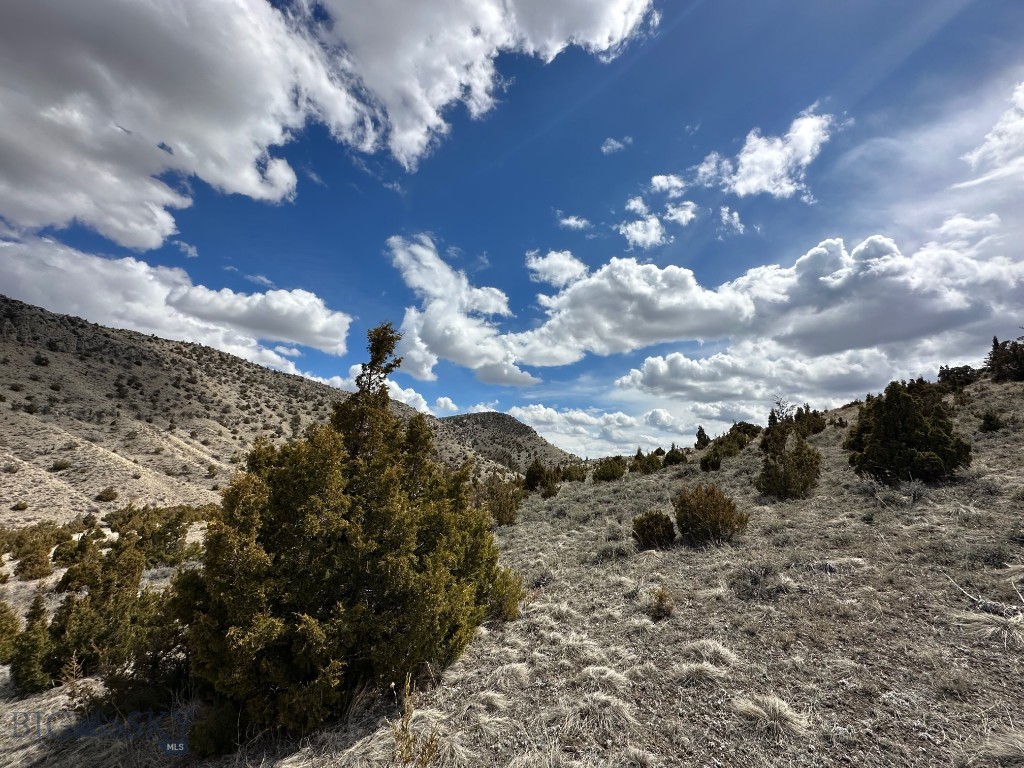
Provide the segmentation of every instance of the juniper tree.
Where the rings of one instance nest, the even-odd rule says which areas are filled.
[[[277,447],[263,440],[254,446],[241,473],[224,494],[222,519],[210,522],[201,569],[185,571],[176,579],[175,613],[186,626],[193,676],[212,706],[193,730],[192,748],[202,753],[231,747],[239,723],[305,733],[342,712],[353,692],[365,685],[402,688],[407,676],[417,679],[453,661],[469,641],[477,625],[489,615],[511,617],[521,595],[521,582],[499,566],[488,510],[470,503],[469,465],[452,472],[435,463],[429,428],[421,415],[405,424],[391,411],[386,378],[402,361],[393,354],[400,335],[387,323],[369,332],[369,358],[356,378],[357,392],[336,407],[330,424],[310,428],[303,439]]]

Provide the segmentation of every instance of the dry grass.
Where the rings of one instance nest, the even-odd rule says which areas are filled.
[[[996,762],[999,766],[1011,767],[1024,766],[1024,731],[1017,731],[995,734],[986,739],[980,750],[980,756]]]
[[[1006,650],[1017,649],[1024,649],[1024,614],[1019,614],[1008,616],[985,613],[958,613],[956,617],[957,625],[964,630],[967,635],[985,641],[994,641]]]
[[[804,738],[810,734],[810,723],[808,718],[792,709],[784,700],[772,695],[735,699],[731,704],[732,711],[753,722],[758,732],[773,738],[788,736]]]

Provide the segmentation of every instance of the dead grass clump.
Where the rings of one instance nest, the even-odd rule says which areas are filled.
[[[797,590],[797,585],[795,581],[776,566],[771,564],[744,566],[736,569],[728,578],[728,586],[739,599],[749,600],[770,600]]]
[[[599,665],[593,665],[584,668],[581,673],[581,678],[591,681],[602,687],[619,691],[627,687],[631,684],[626,676],[607,666]]]
[[[499,666],[493,673],[491,679],[494,685],[501,690],[507,690],[515,688],[524,688],[531,682],[532,674],[529,667],[526,663],[519,662]]]
[[[721,664],[732,666],[739,664],[739,658],[735,653],[719,642],[711,639],[703,639],[686,643],[680,650],[680,655],[691,658],[697,658],[715,664]]]
[[[612,759],[611,765],[615,768],[657,768],[661,763],[655,755],[648,751],[638,747],[628,746]]]
[[[808,717],[795,711],[783,700],[773,695],[762,696],[755,695],[749,698],[742,697],[734,700],[731,705],[734,712],[753,722],[758,732],[773,738],[780,738],[784,736],[807,737],[811,731]]]
[[[706,661],[692,663],[680,663],[671,668],[670,679],[678,685],[689,685],[714,682],[722,680],[728,676],[726,671]]]
[[[964,629],[969,636],[982,640],[996,640],[1006,649],[1014,648],[1019,649],[1024,649],[1024,614],[1019,613],[1015,615],[1006,616],[987,613],[959,613],[957,617],[959,626]]]
[[[1024,731],[1017,731],[994,734],[989,737],[981,747],[980,756],[996,761],[999,766],[1024,766]]]
[[[638,723],[632,714],[628,703],[612,695],[598,692],[585,694],[565,718],[563,725],[563,734],[577,736],[586,735],[598,740],[605,740]]]

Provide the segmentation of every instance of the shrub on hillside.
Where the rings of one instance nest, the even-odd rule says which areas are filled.
[[[640,549],[663,549],[671,546],[675,538],[675,531],[671,518],[666,513],[656,510],[651,510],[641,514],[632,520],[632,536],[637,542]]]
[[[10,664],[12,660],[14,651],[14,640],[20,630],[20,622],[17,614],[6,600],[0,600],[0,664]]]
[[[620,479],[624,476],[626,469],[626,462],[624,458],[620,456],[615,456],[599,460],[593,471],[593,478],[594,482],[607,482]]]
[[[303,733],[342,713],[362,685],[401,686],[454,661],[487,616],[510,618],[516,611],[522,583],[500,567],[487,509],[471,504],[468,465],[455,473],[434,462],[429,426],[419,414],[404,424],[390,412],[386,377],[402,362],[392,355],[399,336],[388,323],[369,332],[370,360],[356,379],[357,392],[336,406],[330,425],[310,429],[303,440],[277,447],[260,440],[248,456],[245,472],[234,480],[224,495],[222,519],[209,524],[201,569],[183,571],[175,580],[177,616],[186,625],[193,677],[212,705],[191,732],[190,747],[200,754],[233,747],[239,729],[250,725]]]
[[[50,557],[50,545],[46,542],[40,540],[32,546],[25,548],[18,554],[19,559],[13,574],[23,581],[30,581],[47,577],[53,573]]]
[[[1006,426],[1006,422],[1002,419],[998,413],[990,409],[982,413],[981,422],[978,429],[982,432],[992,432],[997,431]]]
[[[1013,341],[1000,341],[994,336],[991,350],[986,359],[986,367],[991,373],[992,381],[1019,381],[1024,380],[1024,335]]]
[[[683,486],[671,500],[676,514],[676,522],[680,535],[687,538],[694,544],[728,541],[745,530],[749,520],[749,514],[738,510],[734,501],[713,484],[700,484],[693,488]]]
[[[778,398],[768,416],[768,426],[761,436],[760,449],[764,455],[761,470],[754,482],[755,488],[762,494],[782,499],[807,497],[820,476],[821,454],[806,442],[806,437],[824,430],[826,425],[824,417],[808,405],[795,409],[785,400]]]
[[[101,502],[110,502],[116,500],[119,495],[117,490],[111,486],[107,486],[96,495],[95,500]]]
[[[673,442],[670,448],[665,454],[663,458],[663,465],[667,467],[677,465],[688,463],[688,459],[684,451],[676,446],[674,442]]]
[[[699,463],[700,469],[705,472],[716,471],[721,470],[722,456],[722,452],[715,447],[701,456]]]
[[[504,480],[496,474],[491,474],[483,485],[481,501],[485,503],[496,525],[501,526],[515,525],[517,519],[517,513],[524,496],[524,491],[518,482],[511,480]]]
[[[585,482],[587,474],[586,466],[581,462],[575,461],[568,464],[560,466],[558,469],[559,480],[566,482]]]
[[[702,425],[699,425],[695,437],[695,448],[698,450],[702,450],[708,446],[711,442],[711,440],[706,433]]]
[[[939,383],[944,385],[950,390],[954,392],[960,392],[968,385],[973,383],[980,378],[982,371],[975,369],[969,365],[953,367],[945,366],[940,366],[937,377]]]
[[[914,479],[931,482],[948,476],[971,462],[971,447],[966,441],[954,434],[948,407],[941,401],[941,389],[920,379],[912,382],[893,381],[887,387],[883,395],[869,399],[859,411],[857,420],[848,435],[843,447],[852,452],[848,460],[858,473],[866,473],[887,484]]]
[[[636,473],[645,475],[652,474],[660,469],[662,465],[662,461],[660,457],[653,453],[644,455],[641,449],[638,448],[638,452],[629,465],[629,472]]]
[[[534,492],[540,490],[545,483],[549,474],[549,470],[539,461],[536,457],[528,467],[524,476],[524,486],[527,492]]]
[[[15,637],[11,657],[11,679],[16,690],[22,694],[30,694],[40,692],[52,687],[53,677],[45,670],[51,653],[51,647],[43,595],[37,592],[26,618],[26,628]]]

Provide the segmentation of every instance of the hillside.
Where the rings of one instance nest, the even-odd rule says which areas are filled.
[[[555,466],[573,461],[577,458],[542,439],[533,428],[520,422],[510,415],[496,412],[483,412],[441,418],[438,433],[451,434],[451,441],[470,447],[478,454],[521,473],[536,459],[546,466]]]
[[[391,698],[365,698],[345,723],[299,742],[254,739],[239,754],[204,765],[270,765],[293,768],[410,765],[393,757],[402,737],[439,749],[428,765],[539,768],[718,766],[975,766],[1022,765],[1021,683],[1024,665],[1024,384],[981,381],[968,387],[956,410],[955,428],[973,444],[973,464],[946,483],[887,487],[853,474],[841,445],[847,430],[834,424],[809,440],[823,455],[822,478],[808,499],[782,502],[760,496],[751,485],[761,460],[756,441],[708,475],[691,463],[605,484],[565,483],[553,499],[528,498],[516,525],[497,529],[503,561],[521,572],[530,591],[521,619],[480,629],[464,656],[414,697],[415,712],[403,732]],[[630,536],[632,517],[654,508],[671,512],[670,497],[679,487],[710,480],[722,487],[752,519],[746,533],[727,546],[638,552]],[[0,763],[57,766],[161,763],[146,739],[22,740],[0,736]],[[63,688],[25,700],[3,702],[0,717],[28,709],[59,713],[70,704]],[[652,617],[657,590],[667,591],[673,610],[659,621]],[[1007,424],[993,433],[978,430],[985,411],[998,412]],[[855,405],[825,415],[853,422]]]
[[[258,435],[277,441],[300,434],[308,425],[328,419],[333,402],[348,396],[341,390],[300,377],[271,370],[207,347],[102,327],[74,317],[59,315],[0,296],[0,508],[4,524],[19,525],[45,519],[62,521],[93,508],[112,508],[131,502],[138,505],[218,502],[218,492]],[[477,429],[449,427],[453,420],[429,417],[440,457],[453,465],[474,457],[479,471],[508,471],[491,460],[494,445],[511,445],[524,455],[568,456],[510,416],[484,417]],[[95,496],[108,487],[119,494],[113,502],[98,503]],[[412,415],[410,407],[394,404],[400,415]]]

